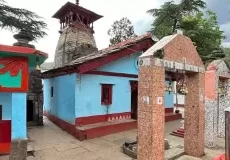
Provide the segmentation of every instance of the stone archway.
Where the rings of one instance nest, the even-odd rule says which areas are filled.
[[[188,90],[185,100],[185,132],[184,145],[185,153],[192,156],[198,157],[204,155],[204,75],[205,69],[193,43],[189,38],[179,34],[169,36],[165,37],[140,56],[139,63],[139,73],[138,96],[138,153],[137,151],[138,160],[148,160],[153,159],[160,160],[164,160],[164,127],[165,123],[164,116],[164,100],[165,78],[165,72],[167,71],[174,72],[184,70],[186,73],[185,77]]]

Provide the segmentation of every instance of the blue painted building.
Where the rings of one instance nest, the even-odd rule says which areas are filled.
[[[154,43],[149,34],[147,34],[122,43],[98,52],[100,55],[96,56],[97,52],[77,59],[71,62],[71,65],[66,66],[50,70],[43,73],[44,81],[44,107],[45,115],[52,121],[62,128],[67,130],[72,135],[81,140],[95,137],[130,129],[136,127],[138,92],[137,88],[138,84],[138,57]],[[165,103],[166,113],[173,113],[173,93],[165,92]]]

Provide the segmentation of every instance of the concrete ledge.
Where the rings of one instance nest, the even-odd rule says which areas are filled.
[[[11,143],[11,147],[10,156],[9,160],[26,160],[27,156],[27,143],[28,145],[27,139],[19,139],[17,140],[12,140]]]

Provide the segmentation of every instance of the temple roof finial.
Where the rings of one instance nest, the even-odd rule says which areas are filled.
[[[79,0],[76,0],[76,4],[79,5]]]
[[[177,20],[176,27],[176,29],[181,29],[181,25],[179,20]]]
[[[183,36],[183,31],[181,27],[181,24],[179,20],[175,20],[178,21],[176,23],[175,30],[176,34],[182,34]]]

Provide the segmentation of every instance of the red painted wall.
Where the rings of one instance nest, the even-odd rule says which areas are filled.
[[[213,100],[217,100],[216,90],[217,90],[216,86],[215,82],[216,84],[216,74],[215,70],[210,70],[212,71],[206,71],[205,74],[205,95],[208,99]]]
[[[11,136],[11,121],[9,120],[0,120],[0,155],[7,154],[11,153],[10,152]]]

